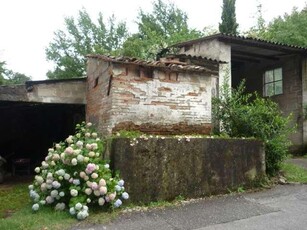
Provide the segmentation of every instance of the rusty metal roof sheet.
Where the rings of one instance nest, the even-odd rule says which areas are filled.
[[[117,57],[107,55],[91,54],[86,56],[89,58],[95,58],[110,62],[116,63],[129,64],[137,65],[147,67],[151,67],[170,70],[170,71],[185,72],[212,72],[212,70],[208,69],[208,68],[196,65],[193,65],[185,63],[179,63],[175,61],[169,61],[171,60],[165,61],[147,61],[134,58],[130,57],[125,57],[121,56]],[[215,60],[210,60],[213,61]]]
[[[215,34],[210,36],[203,37],[198,39],[188,41],[175,44],[171,47],[183,47],[192,45],[199,42],[210,40],[217,39],[224,42],[240,44],[248,46],[255,46],[279,50],[286,52],[306,53],[307,51],[307,47],[304,47],[286,44],[282,43],[255,38],[236,35],[220,33],[219,34]]]

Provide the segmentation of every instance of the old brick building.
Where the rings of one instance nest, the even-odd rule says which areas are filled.
[[[218,79],[218,62],[201,57],[202,66],[187,63],[180,60],[179,57],[171,57],[158,61],[149,62],[145,61],[141,61],[133,58],[113,57],[98,55],[90,55],[88,58],[88,75],[87,107],[86,111],[87,119],[98,125],[101,132],[105,134],[109,134],[121,130],[139,130],[147,133],[170,134],[190,134],[194,133],[209,134],[212,126],[211,117],[211,98],[216,95]]]

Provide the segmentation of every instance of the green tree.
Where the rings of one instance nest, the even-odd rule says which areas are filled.
[[[265,33],[260,36],[264,39],[282,43],[307,47],[307,32],[306,28],[307,22],[307,6],[302,11],[298,11],[298,9],[294,8],[291,14],[285,14],[282,18],[281,16],[276,18],[271,22],[269,24]]]
[[[233,0],[223,0],[222,14],[221,17],[222,22],[219,25],[219,30],[221,33],[232,34],[238,34],[237,30],[238,28],[238,24],[236,21],[235,2],[237,1]]]
[[[123,47],[123,52],[125,56],[130,56],[145,59],[155,59],[158,52],[166,48],[170,45],[183,41],[198,38],[203,34],[201,32],[194,29],[189,28],[188,23],[187,24],[188,18],[187,14],[175,6],[173,3],[167,4],[160,0],[153,1],[153,10],[150,14],[141,10],[139,11],[137,25],[138,23],[138,32],[128,38]]]
[[[18,84],[23,84],[27,81],[30,81],[31,79],[32,78],[24,74],[17,72],[13,72],[12,70],[8,70],[6,75],[7,77],[6,83],[7,85]]]
[[[103,54],[117,54],[122,46],[128,35],[126,25],[124,22],[117,23],[115,17],[113,16],[109,18],[108,23],[104,23],[103,16],[100,12],[96,23],[94,23],[85,9],[79,11],[77,19],[70,17],[65,18],[65,24],[66,30],[59,30],[55,32],[53,41],[49,45],[46,51],[47,60],[51,61],[55,63],[55,69],[47,72],[47,77],[51,79],[58,79],[82,77],[85,73],[86,60],[85,56],[92,53]]]
[[[258,11],[257,26],[252,27],[249,31],[246,32],[247,35],[253,37],[270,41],[292,45],[307,47],[307,31],[305,28],[307,24],[307,5],[303,10],[299,11],[296,7],[292,10],[291,14],[285,14],[274,19],[266,25],[266,23],[262,17],[261,6],[258,6]]]
[[[0,85],[8,85],[23,84],[27,81],[31,80],[31,77],[25,75],[17,72],[15,72],[6,68],[6,64],[4,61],[0,61]]]
[[[267,31],[267,28],[265,20],[263,16],[262,8],[262,4],[260,4],[257,6],[256,19],[256,25],[250,28],[245,34],[246,36],[251,37],[262,39]]]
[[[5,83],[5,77],[4,77],[6,69],[5,66],[5,62],[4,61],[0,61],[0,85],[6,84]]]

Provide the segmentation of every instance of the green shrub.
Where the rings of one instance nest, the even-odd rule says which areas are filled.
[[[223,84],[220,94],[220,98],[213,98],[213,116],[215,120],[216,127],[214,131],[219,134],[225,133],[231,137],[254,137],[264,142],[266,154],[266,170],[268,175],[274,175],[280,168],[280,164],[287,154],[291,143],[288,138],[288,136],[294,129],[289,124],[290,116],[284,117],[277,104],[269,99],[265,98],[261,98],[258,94],[245,93],[245,85],[243,81],[237,89],[230,90],[227,84]]]

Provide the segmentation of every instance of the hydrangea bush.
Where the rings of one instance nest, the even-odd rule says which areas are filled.
[[[94,130],[91,123],[84,123],[76,125],[76,135],[68,137],[65,141],[54,145],[54,147],[48,150],[48,154],[45,158],[40,167],[35,168],[36,175],[33,184],[29,185],[30,195],[33,201],[32,211],[38,211],[42,205],[53,205],[55,210],[63,210],[68,209],[71,215],[75,216],[80,220],[85,219],[89,214],[89,207],[94,205],[101,206],[107,206],[111,208],[116,208],[122,205],[122,201],[129,198],[129,196],[124,187],[124,182],[117,174],[113,177],[109,164],[104,161],[101,156],[104,149],[103,141],[98,136]]]

